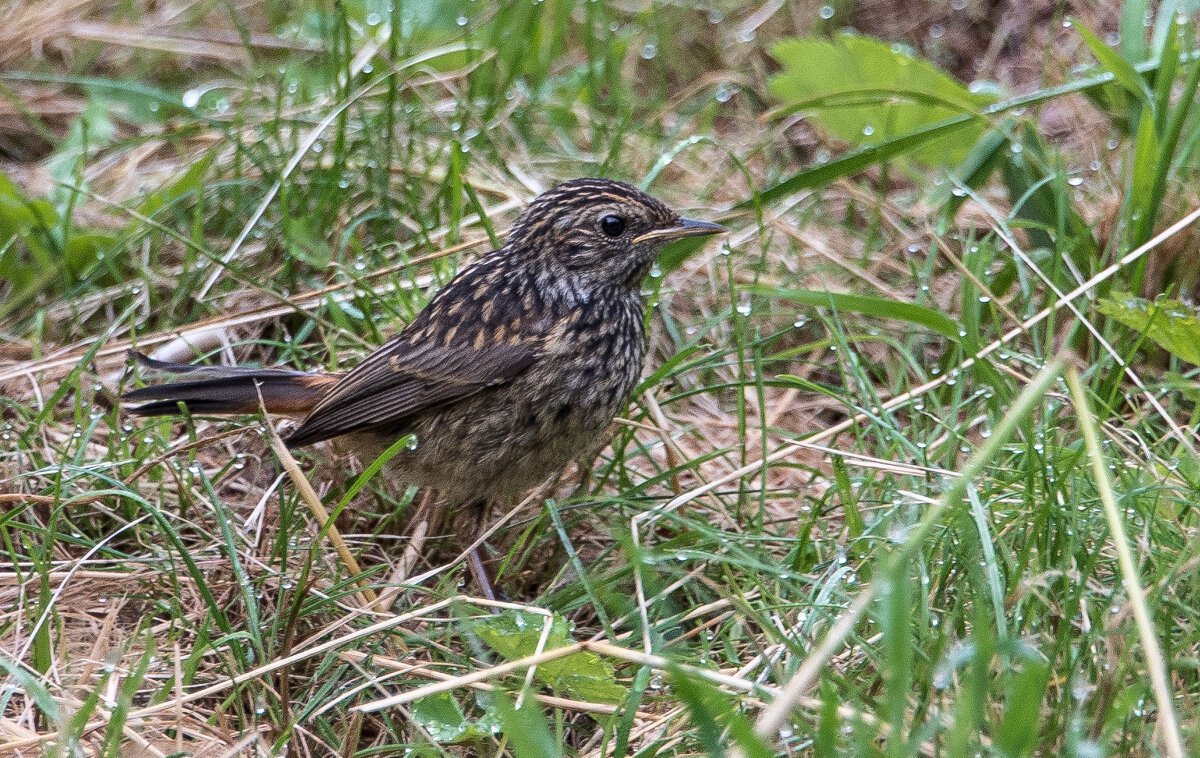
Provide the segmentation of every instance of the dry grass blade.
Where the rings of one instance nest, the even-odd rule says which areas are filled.
[[[1067,377],[1096,484],[1119,560],[1123,583],[1131,605],[1158,708],[1159,733],[1163,742],[1164,754],[1170,758],[1183,758],[1186,754],[1174,708],[1174,698],[1171,684],[1168,679],[1166,663],[1153,622],[1147,607],[1146,594],[1140,580],[1136,561],[1129,546],[1120,509],[1117,502],[1087,395],[1077,372],[1073,368],[1068,370]]]

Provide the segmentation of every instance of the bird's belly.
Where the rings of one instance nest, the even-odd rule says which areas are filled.
[[[606,432],[615,415],[623,411],[641,372],[641,359],[604,364],[583,356],[558,363],[553,372],[538,365],[508,384],[486,390],[450,406],[424,415],[412,425],[416,447],[398,452],[389,465],[393,476],[409,484],[438,489],[452,502],[515,496],[538,484],[574,460],[596,453],[606,441]]]

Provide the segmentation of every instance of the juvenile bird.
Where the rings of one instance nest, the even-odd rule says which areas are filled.
[[[599,449],[611,420],[625,408],[641,373],[647,346],[640,288],[663,244],[676,239],[726,231],[718,224],[683,218],[653,197],[623,182],[601,179],[575,179],[538,196],[517,219],[505,244],[455,276],[397,336],[345,373],[309,373],[283,369],[204,367],[138,359],[149,367],[175,374],[203,374],[205,378],[134,389],[123,396],[141,416],[178,414],[180,403],[196,414],[245,414],[258,412],[261,398],[267,412],[304,419],[284,442],[296,448],[343,435],[366,457],[381,452],[402,435],[415,434],[416,445],[390,459],[389,473],[403,483],[438,490],[450,508],[475,507],[524,492],[575,460]]]

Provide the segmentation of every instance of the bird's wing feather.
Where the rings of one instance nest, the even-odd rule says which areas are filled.
[[[402,335],[350,371],[321,401],[303,423],[285,440],[290,447],[298,447],[352,432],[403,422],[406,417],[465,398],[489,386],[506,382],[536,361],[538,340],[513,344],[508,342],[485,345],[477,349],[460,343],[446,346],[411,342]]]

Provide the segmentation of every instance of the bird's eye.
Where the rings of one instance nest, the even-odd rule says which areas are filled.
[[[600,222],[600,228],[605,235],[612,237],[617,237],[621,235],[626,226],[626,222],[622,217],[615,215],[605,215]]]

